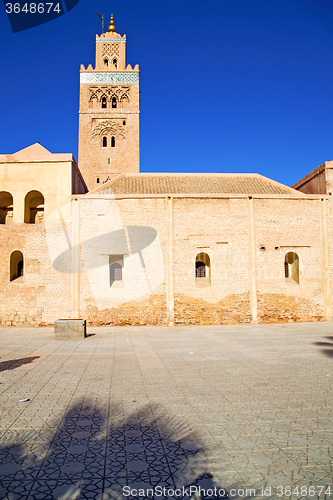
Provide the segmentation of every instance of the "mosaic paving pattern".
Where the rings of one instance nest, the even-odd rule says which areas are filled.
[[[319,323],[304,325],[268,325],[234,327],[126,328],[92,328],[88,338],[80,340],[55,340],[51,329],[0,329],[0,500],[140,499],[201,498],[275,500],[279,498],[328,500],[333,498],[332,467],[332,381],[333,345],[330,324]],[[176,487],[179,496],[172,496]]]
[[[206,473],[207,464],[202,449],[196,441],[194,434],[174,441],[163,421],[163,413],[160,408],[150,406],[128,417],[124,424],[119,425],[123,420],[123,412],[118,406],[110,406],[108,413],[95,409],[93,403],[89,405],[83,402],[69,410],[54,438],[47,442],[43,440],[44,450],[37,450],[32,442],[2,446],[0,450],[1,498],[39,499],[68,497],[83,498],[97,498],[102,491],[111,498],[121,498],[124,486],[129,485],[131,489],[150,489],[156,486],[170,488],[209,484],[214,488],[212,476]],[[134,494],[131,498],[141,498]],[[112,424],[108,429],[107,421]],[[35,436],[38,440],[43,436]],[[159,498],[168,498],[163,495]]]

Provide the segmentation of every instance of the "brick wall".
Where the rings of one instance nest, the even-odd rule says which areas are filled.
[[[80,199],[80,251],[82,270],[80,277],[80,311],[90,324],[166,324],[166,201],[164,197],[115,200],[113,196],[89,195]],[[174,262],[175,324],[218,324],[247,322],[251,320],[249,289],[249,216],[246,199],[234,197],[228,199],[174,198]],[[258,318],[259,322],[322,320],[324,307],[323,284],[322,234],[320,228],[320,199],[284,199],[278,198],[254,199],[255,237],[255,259],[258,306]],[[0,318],[3,325],[26,325],[51,324],[60,317],[72,317],[71,239],[73,234],[70,205],[59,211],[60,215],[38,225],[24,224],[0,225],[1,248],[0,265]],[[211,275],[210,286],[197,286],[195,275],[196,254],[204,252],[210,256]],[[284,256],[289,251],[297,252],[300,264],[300,284],[286,282],[284,271]],[[25,260],[25,270],[22,281],[9,282],[9,258],[12,250],[21,250]],[[124,284],[120,287],[110,286],[109,255],[124,255]],[[327,212],[329,246],[333,249],[333,209],[329,200]],[[330,264],[330,277],[333,270]]]

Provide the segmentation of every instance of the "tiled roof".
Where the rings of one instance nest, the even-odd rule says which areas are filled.
[[[97,189],[93,191],[102,194],[139,194],[143,195],[162,194],[273,194],[295,194],[295,190],[258,174],[153,174],[122,174]]]

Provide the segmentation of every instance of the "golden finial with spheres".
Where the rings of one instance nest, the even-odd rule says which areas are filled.
[[[110,24],[108,28],[108,32],[116,32],[116,28],[115,27],[113,17],[113,13],[111,16]]]

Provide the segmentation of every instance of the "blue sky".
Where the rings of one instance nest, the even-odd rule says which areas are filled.
[[[140,65],[141,114],[140,121],[141,172],[256,172],[284,183],[291,185],[326,160],[332,160],[333,126],[333,4],[331,0],[209,0],[205,2],[194,0],[126,0],[122,1],[80,0],[76,7],[60,18],[38,27],[13,34],[2,3],[0,6],[1,102],[0,125],[0,153],[12,153],[37,141],[52,152],[72,152],[77,160],[79,88],[79,66],[95,63],[95,33],[101,34],[101,22],[95,11],[104,12],[108,22],[112,11],[118,33],[127,34],[127,63]]]

